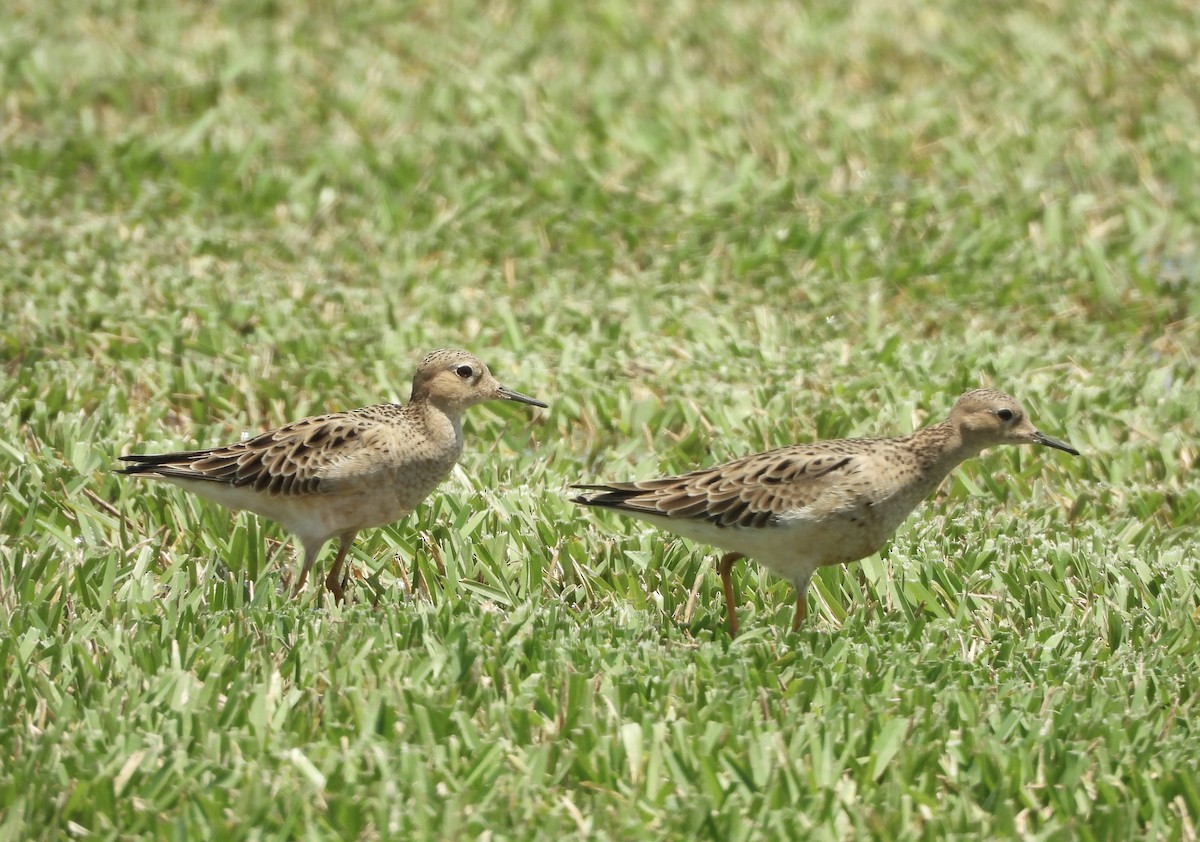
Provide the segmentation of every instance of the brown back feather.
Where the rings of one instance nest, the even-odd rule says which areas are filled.
[[[853,439],[835,443],[848,446],[830,449],[827,442],[821,447],[799,445],[753,455],[718,466],[681,475],[634,482],[573,486],[588,492],[573,499],[577,503],[665,517],[702,518],[720,526],[761,527],[786,512],[811,506],[830,487],[826,478],[833,473],[856,471],[855,455],[860,450]]]
[[[327,469],[360,448],[365,429],[399,407],[384,405],[346,413],[308,418],[289,424],[246,441],[213,449],[165,454],[123,456],[122,460],[134,463],[121,471],[127,474],[148,474],[166,477],[223,483],[236,487],[250,486],[255,490],[274,496],[306,495],[320,493]]]

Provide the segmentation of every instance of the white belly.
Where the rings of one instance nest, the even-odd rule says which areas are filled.
[[[263,494],[246,487],[237,487],[211,482],[163,478],[196,494],[233,510],[247,510],[279,523],[288,531],[300,536],[304,543],[316,542],[323,543],[335,536],[390,524],[410,514],[414,507],[405,495],[396,493],[394,489],[383,486],[356,489],[335,494],[316,494],[292,496]]]
[[[818,567],[858,560],[876,551],[886,538],[876,540],[875,530],[863,528],[824,516],[819,520],[802,511],[784,517],[771,525],[757,528],[743,527],[719,527],[709,521],[636,514],[624,512],[688,539],[741,554],[760,563],[779,576],[793,582],[807,582]]]

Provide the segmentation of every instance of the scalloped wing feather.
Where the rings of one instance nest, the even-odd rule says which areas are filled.
[[[135,463],[121,471],[128,474],[147,474],[170,478],[215,482],[241,488],[248,486],[255,491],[274,496],[301,496],[321,493],[329,470],[358,451],[364,444],[366,420],[355,413],[340,413],[305,419],[289,424],[246,441],[213,449],[165,454],[121,457]]]
[[[834,486],[833,478],[855,474],[860,468],[857,448],[845,447],[833,451],[808,445],[799,445],[758,454],[678,476],[631,482],[575,486],[588,492],[576,498],[576,502],[630,512],[678,518],[706,520],[719,526],[762,527],[784,514],[811,506]]]

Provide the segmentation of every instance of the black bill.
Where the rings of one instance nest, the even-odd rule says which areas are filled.
[[[1065,442],[1055,439],[1044,434],[1039,431],[1034,434],[1034,441],[1039,444],[1061,450],[1075,456],[1081,455],[1078,451]]]
[[[500,396],[506,399],[531,405],[537,407],[544,408],[548,408],[548,405],[536,399],[520,393],[503,386],[500,386],[498,390]]]

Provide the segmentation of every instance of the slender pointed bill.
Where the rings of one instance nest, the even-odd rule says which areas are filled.
[[[1034,433],[1034,441],[1039,444],[1061,450],[1075,456],[1081,455],[1078,451],[1066,443],[1048,436],[1039,431]]]
[[[498,390],[500,396],[506,399],[531,405],[537,407],[544,408],[548,408],[548,405],[534,398],[525,395],[503,386],[500,386]]]

